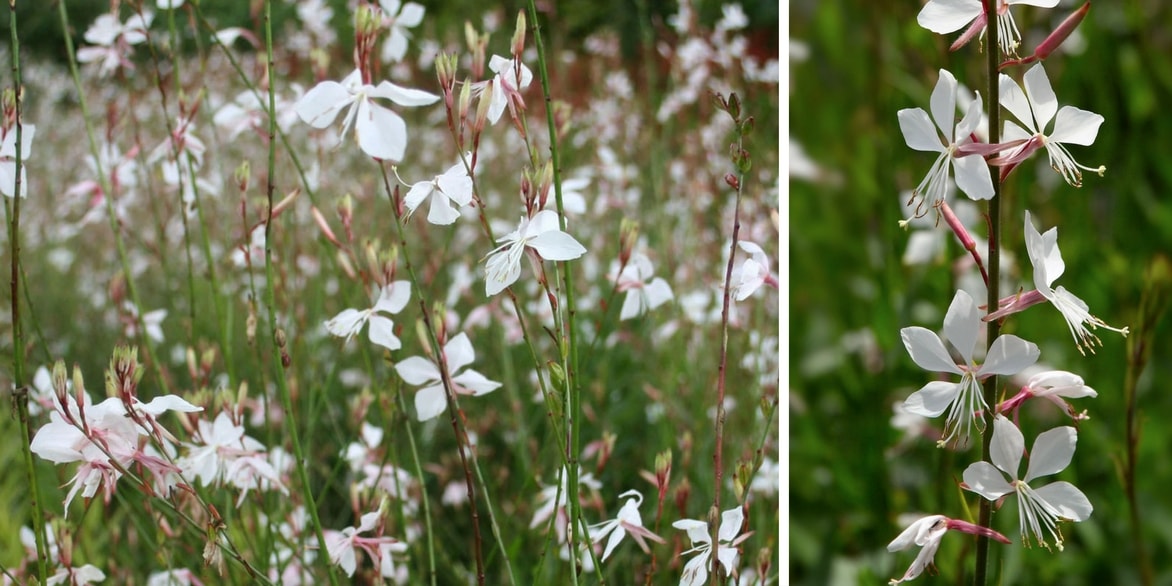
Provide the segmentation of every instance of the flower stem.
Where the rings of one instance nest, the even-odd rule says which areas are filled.
[[[988,79],[987,105],[989,144],[1000,142],[1000,123],[998,55],[998,31],[997,2],[986,0],[985,7],[987,26],[986,70]],[[993,167],[989,169],[994,194],[987,204],[988,238],[987,260],[988,264],[987,295],[987,307],[993,310],[998,307],[1000,282],[1001,183],[999,169]],[[984,586],[987,582],[987,570],[990,539],[978,535],[976,545],[976,563],[974,581],[975,586]],[[985,431],[982,435],[981,460],[991,462],[992,429],[995,409],[984,409]],[[983,393],[985,405],[995,405],[998,377],[991,376],[984,381]],[[978,526],[991,527],[992,502],[986,499],[980,499],[978,515]],[[986,325],[988,348],[1000,334],[1000,320],[991,320]]]

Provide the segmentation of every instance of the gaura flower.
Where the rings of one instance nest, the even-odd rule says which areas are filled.
[[[972,134],[980,122],[982,101],[978,93],[959,123],[955,123],[958,86],[957,81],[951,73],[942,69],[930,99],[931,117],[921,108],[902,109],[897,114],[901,130],[908,146],[915,150],[940,153],[925,178],[913,192],[930,206],[945,198],[950,170],[955,167],[955,183],[966,195],[975,200],[991,199],[994,194],[990,173],[984,159],[978,154],[965,154],[958,151],[961,146],[972,143]],[[916,212],[921,211],[922,201]]]
[[[604,551],[600,561],[605,561],[628,532],[645,553],[650,552],[644,539],[650,539],[662,544],[664,540],[644,527],[638,508],[643,499],[642,494],[635,490],[629,490],[619,495],[619,498],[627,498],[616,518],[593,526],[589,532],[592,543],[596,544],[609,537]]]
[[[147,31],[153,18],[153,12],[146,10],[141,13],[130,16],[125,23],[120,22],[116,14],[107,13],[99,16],[87,30],[84,39],[93,46],[82,47],[77,52],[77,60],[81,63],[99,62],[99,77],[105,77],[122,67],[134,70],[134,65],[128,58],[132,45],[140,44],[147,40]]]
[[[404,88],[385,80],[377,86],[363,83],[361,71],[355,70],[340,82],[324,81],[312,88],[297,102],[295,109],[301,119],[315,128],[322,129],[330,125],[342,109],[347,109],[339,139],[343,138],[353,125],[355,132],[355,137],[363,152],[372,157],[385,160],[402,160],[407,142],[406,124],[398,114],[374,101],[374,98],[384,98],[402,106],[424,106],[437,102],[439,96],[420,90]]]
[[[743,301],[755,293],[762,285],[766,284],[776,289],[778,285],[777,279],[771,272],[771,263],[764,250],[756,243],[749,241],[742,240],[737,243],[738,247],[750,255],[734,271],[731,281],[731,290],[736,301]]]
[[[926,29],[941,34],[951,33],[970,23],[969,27],[949,49],[956,50],[968,42],[978,33],[984,38],[987,23],[983,0],[929,0],[917,17],[917,22]],[[1016,56],[1016,50],[1020,43],[1021,35],[1010,12],[1010,7],[1016,3],[1048,8],[1056,6],[1059,0],[998,0],[997,10],[998,26],[998,43],[1003,54]]]
[[[1041,372],[1030,377],[1027,382],[1015,396],[1001,403],[998,407],[998,412],[1003,413],[1010,411],[1016,411],[1022,403],[1031,398],[1045,398],[1062,408],[1075,421],[1089,419],[1085,411],[1079,413],[1063,398],[1070,398],[1097,397],[1097,392],[1092,388],[1086,385],[1081,377],[1070,372],[1057,370]]]
[[[612,276],[616,281],[616,291],[621,292],[625,291],[626,295],[620,313],[620,320],[632,319],[673,299],[673,295],[670,285],[661,277],[652,278],[654,270],[650,259],[642,253],[634,252],[626,265],[619,274]]]
[[[1091,145],[1097,136],[1098,129],[1104,121],[1104,116],[1068,105],[1059,109],[1057,99],[1043,67],[1040,63],[1027,70],[1023,78],[1024,88],[1011,78],[1001,73],[1000,87],[1000,103],[1021,122],[1024,127],[1006,119],[1002,138],[1003,142],[1025,141],[1020,145],[992,162],[1011,169],[1041,147],[1046,149],[1052,167],[1072,186],[1080,187],[1082,183],[1081,169],[1104,175],[1106,167],[1092,168],[1078,164],[1063,144]],[[1052,132],[1047,135],[1044,130],[1054,121]]]
[[[370,323],[369,341],[390,350],[398,350],[402,344],[395,334],[393,320],[383,314],[396,314],[406,306],[410,297],[410,281],[396,281],[376,291],[376,301],[372,307],[364,310],[346,309],[325,323],[326,328],[332,335],[345,338],[347,342],[362,330],[366,322]]]
[[[707,583],[708,573],[712,551],[711,537],[707,522],[689,519],[675,521],[672,526],[686,532],[694,547],[680,554],[698,553],[698,555],[687,562],[684,568],[680,583],[681,586],[701,586]],[[738,547],[751,533],[739,534],[744,520],[742,507],[736,507],[722,513],[718,535],[717,558],[728,576],[736,576],[739,557]]]
[[[1043,530],[1049,532],[1059,550],[1063,550],[1063,538],[1057,525],[1061,520],[1080,521],[1087,520],[1094,509],[1086,496],[1076,487],[1068,482],[1062,481],[1036,488],[1030,486],[1030,482],[1040,477],[1059,473],[1069,465],[1076,447],[1077,433],[1073,427],[1060,427],[1044,432],[1037,437],[1030,453],[1030,460],[1025,477],[1019,480],[1017,476],[1024,449],[1024,437],[1016,426],[1002,415],[996,415],[994,422],[994,430],[990,449],[993,464],[982,461],[971,464],[963,474],[964,488],[980,495],[991,501],[995,501],[1010,493],[1017,494],[1022,538],[1026,541],[1028,532],[1032,532],[1038,544],[1049,549]]]
[[[341,531],[329,530],[324,531],[327,550],[331,562],[342,568],[349,578],[353,576],[357,567],[357,550],[365,551],[384,578],[394,577],[396,573],[392,554],[405,552],[408,548],[406,544],[387,536],[368,537],[361,535],[380,526],[381,510],[362,515],[359,526],[346,528]]]
[[[933,566],[934,556],[944,535],[949,529],[988,537],[1009,544],[1009,540],[1001,534],[993,530],[963,521],[951,519],[942,515],[932,515],[920,519],[912,523],[887,546],[889,552],[899,551],[918,545],[921,550],[902,578],[890,580],[889,584],[897,584],[917,578],[926,568]]]
[[[380,0],[379,4],[383,14],[383,24],[389,31],[389,35],[383,46],[381,55],[383,62],[400,62],[406,53],[410,36],[406,29],[416,27],[421,23],[425,13],[425,8],[421,5],[414,2],[401,3],[400,0]]]
[[[490,59],[489,67],[496,75],[489,81],[479,83],[476,88],[482,91],[492,91],[487,98],[491,100],[487,117],[490,122],[497,123],[507,106],[512,111],[519,105],[525,105],[519,92],[529,86],[533,78],[532,73],[528,67],[514,59],[508,59],[494,54]]]
[[[0,130],[3,134],[3,138],[0,144],[0,194],[10,197],[14,197],[16,188],[16,131],[15,126],[6,130]],[[31,154],[31,146],[36,130],[35,125],[24,124],[22,129],[21,144],[21,156],[22,166],[20,176],[20,197],[27,197],[27,184],[26,169],[28,160]]]
[[[542,210],[530,218],[522,217],[518,229],[497,240],[500,245],[489,254],[486,261],[486,295],[492,296],[507,288],[519,278],[521,260],[528,247],[543,260],[564,261],[575,259],[585,254],[586,249],[570,235],[560,230],[558,214],[552,210]]]
[[[394,368],[406,383],[425,386],[415,394],[415,403],[418,421],[425,421],[436,417],[447,408],[445,391],[440,370],[434,362],[419,356],[413,356],[397,363]],[[460,371],[475,360],[474,350],[465,332],[461,333],[448,341],[443,348],[445,364],[455,393],[472,396],[480,396],[496,390],[502,384],[491,380],[475,370]]]
[[[404,198],[404,203],[410,216],[426,200],[430,200],[429,211],[427,218],[429,223],[439,225],[449,225],[455,222],[460,216],[459,208],[471,204],[473,196],[473,182],[462,162],[458,162],[442,174],[430,180],[414,183]]]
[[[944,336],[964,361],[958,365],[939,336],[923,327],[909,327],[901,329],[901,337],[914,362],[920,367],[933,372],[946,372],[961,375],[961,382],[931,381],[907,398],[904,408],[910,413],[927,417],[936,417],[948,410],[945,437],[936,444],[941,447],[955,438],[962,445],[967,443],[969,430],[974,420],[981,421],[974,413],[988,408],[982,395],[981,382],[990,376],[1015,374],[1036,362],[1041,353],[1036,345],[1013,335],[1000,335],[990,347],[984,364],[978,365],[973,357],[977,346],[981,319],[977,306],[968,293],[960,290],[956,294],[947,312],[944,323]]]

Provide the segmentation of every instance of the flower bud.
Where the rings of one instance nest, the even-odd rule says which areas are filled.
[[[515,58],[520,58],[524,50],[526,35],[526,20],[525,13],[523,10],[518,12],[515,30],[511,42],[512,53]]]
[[[620,263],[625,267],[631,256],[639,234],[639,223],[624,217],[621,221],[620,226],[620,246],[619,257]]]
[[[735,190],[740,190],[740,182],[736,175],[732,173],[727,173],[724,177],[725,183]]]
[[[234,177],[238,187],[241,192],[247,191],[250,177],[250,162],[244,159],[234,172]]]

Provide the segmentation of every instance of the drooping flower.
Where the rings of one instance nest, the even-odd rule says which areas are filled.
[[[462,162],[458,162],[442,174],[435,177],[431,180],[414,183],[403,200],[410,216],[426,200],[430,200],[429,211],[427,218],[430,223],[438,225],[449,225],[455,222],[460,216],[459,208],[471,204],[473,196],[473,182]]]
[[[1093,168],[1078,164],[1063,144],[1091,145],[1097,136],[1098,129],[1104,121],[1104,116],[1068,105],[1059,109],[1057,99],[1042,64],[1038,63],[1028,70],[1023,77],[1024,88],[1011,78],[1001,73],[1000,88],[1000,102],[1024,127],[1006,119],[1002,138],[1004,142],[1025,141],[995,161],[1004,167],[1018,164],[1039,148],[1045,148],[1052,168],[1061,174],[1068,184],[1079,188],[1082,183],[1081,170],[1091,171],[1101,175],[1106,171],[1105,165]],[[1054,125],[1048,135],[1044,130],[1054,121]]]
[[[1073,406],[1066,402],[1064,398],[1072,398],[1097,397],[1097,392],[1092,388],[1085,385],[1082,377],[1066,371],[1055,370],[1041,372],[1030,377],[1027,382],[1015,396],[1001,403],[998,407],[998,412],[1016,411],[1020,405],[1031,398],[1044,398],[1057,405],[1075,421],[1089,419],[1085,410],[1081,413],[1077,412]]]
[[[616,282],[616,292],[627,292],[620,312],[620,320],[632,319],[658,307],[674,298],[670,285],[661,277],[653,277],[654,269],[650,259],[640,252],[635,252],[631,256],[627,264],[617,275],[613,275],[614,269],[612,269],[612,277]]]
[[[324,531],[327,550],[331,562],[342,568],[348,577],[352,577],[357,568],[357,549],[366,552],[378,570],[381,576],[387,578],[394,577],[396,573],[394,560],[392,554],[405,552],[408,548],[406,544],[388,536],[368,537],[361,535],[379,526],[382,515],[380,510],[362,515],[359,526],[346,528],[341,531],[331,530]]]
[[[927,417],[936,417],[948,410],[945,436],[937,443],[940,447],[955,439],[962,445],[966,444],[970,428],[974,421],[981,421],[974,413],[989,408],[984,400],[980,383],[989,376],[1015,374],[1036,362],[1040,354],[1037,346],[1014,335],[1000,335],[990,347],[984,364],[977,365],[974,355],[982,322],[978,308],[968,293],[960,290],[956,294],[947,312],[944,323],[944,336],[961,357],[962,363],[958,365],[937,333],[921,327],[909,327],[901,329],[901,337],[914,362],[920,367],[932,372],[946,372],[961,375],[960,382],[931,381],[907,398],[904,408],[910,413]]]
[[[0,193],[8,197],[14,197],[16,189],[16,131],[15,126],[5,130],[0,130],[3,134],[3,138],[0,144]],[[31,146],[36,130],[36,125],[24,124],[22,127],[21,146],[20,152],[22,164],[20,175],[20,197],[27,197],[27,182],[26,171],[27,163],[31,154]]]
[[[907,527],[887,546],[889,552],[904,550],[914,546],[919,546],[921,550],[909,568],[901,578],[890,580],[889,584],[895,585],[916,578],[926,569],[933,565],[934,556],[944,535],[950,530],[955,530],[988,537],[1009,544],[1009,540],[996,531],[963,521],[951,519],[942,515],[933,515],[918,519]]]
[[[425,13],[425,8],[421,5],[414,2],[401,3],[400,0],[378,0],[383,14],[383,26],[389,30],[389,35],[383,45],[381,55],[383,62],[400,62],[406,53],[410,36],[406,29],[416,27],[421,23]]]
[[[984,159],[978,154],[958,154],[958,148],[973,142],[971,135],[980,121],[982,100],[978,93],[959,123],[955,123],[958,86],[957,81],[951,73],[942,69],[930,100],[931,117],[921,108],[902,109],[897,114],[902,133],[908,146],[915,150],[940,153],[923,181],[918,185],[913,194],[924,199],[916,211],[919,215],[924,201],[930,206],[945,198],[950,170],[955,167],[955,184],[973,200],[991,199],[994,194],[990,173]]]
[[[488,254],[486,262],[486,295],[491,296],[497,294],[515,282],[520,277],[520,262],[529,247],[544,260],[563,261],[575,259],[585,254],[586,250],[576,239],[561,230],[557,213],[552,210],[542,210],[530,218],[522,217],[518,229],[498,239],[499,246]]]
[[[1021,480],[1017,477],[1025,447],[1023,434],[1014,424],[1002,415],[996,415],[994,422],[994,430],[990,449],[993,464],[982,461],[971,464],[963,474],[964,488],[980,495],[992,502],[1014,492],[1018,498],[1019,519],[1023,541],[1028,539],[1027,533],[1032,533],[1038,544],[1049,549],[1044,532],[1049,533],[1059,550],[1063,550],[1063,539],[1058,524],[1061,520],[1084,521],[1092,514],[1093,508],[1086,496],[1070,482],[1060,481],[1037,488],[1030,486],[1030,482],[1040,477],[1059,473],[1068,466],[1075,450],[1078,432],[1072,427],[1061,427],[1045,431],[1037,437],[1031,451],[1026,475]]]
[[[396,363],[395,369],[408,384],[425,386],[416,393],[415,400],[418,421],[425,421],[436,417],[448,407],[440,369],[433,361],[415,355]],[[446,342],[443,348],[444,360],[455,393],[470,396],[480,396],[496,390],[502,384],[490,380],[475,370],[460,371],[475,360],[474,350],[466,334],[462,332]]]
[[[605,561],[625,536],[629,533],[645,553],[650,552],[645,540],[650,539],[662,544],[664,540],[644,527],[639,509],[643,499],[642,494],[635,490],[628,490],[618,496],[627,499],[619,511],[616,518],[593,526],[589,532],[592,543],[596,544],[607,538],[606,546],[600,561]]]
[[[376,291],[375,302],[371,308],[363,310],[345,309],[324,324],[332,335],[345,338],[347,342],[361,331],[366,324],[370,323],[369,337],[371,342],[391,350],[398,350],[402,344],[395,334],[393,320],[383,314],[397,314],[406,306],[410,298],[410,281],[395,281]]]
[[[711,564],[712,546],[708,523],[703,521],[688,519],[684,519],[673,522],[672,526],[686,532],[694,547],[680,555],[694,553],[698,554],[686,563],[680,581],[680,586],[701,586],[707,583],[708,573]],[[739,558],[738,546],[752,533],[739,534],[744,520],[742,507],[737,507],[723,512],[718,535],[717,558],[728,576],[736,577]]]
[[[339,135],[339,142],[353,125],[356,139],[363,152],[372,157],[385,160],[402,160],[406,149],[407,139],[406,124],[398,114],[374,101],[375,98],[387,99],[401,106],[423,106],[432,104],[439,100],[439,96],[420,90],[400,87],[386,80],[375,86],[363,83],[361,71],[355,70],[340,82],[323,81],[307,92],[295,106],[295,110],[301,119],[315,128],[322,129],[330,125],[341,110],[346,109],[342,130]]]
[[[745,300],[758,290],[763,284],[767,284],[776,289],[778,285],[777,278],[772,274],[769,259],[762,248],[754,242],[742,240],[737,243],[738,247],[750,255],[740,265],[735,268],[731,281],[731,289],[737,302]]]
[[[941,34],[951,33],[970,23],[969,27],[951,47],[952,51],[962,46],[978,33],[984,38],[987,23],[984,2],[980,0],[929,0],[917,17],[917,22],[926,29]],[[1016,50],[1020,43],[1021,36],[1009,8],[1016,3],[1048,8],[1056,6],[1059,0],[997,0],[998,36],[997,42],[1004,55],[1016,55]]]

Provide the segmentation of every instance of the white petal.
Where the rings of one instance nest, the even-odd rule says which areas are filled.
[[[1071,106],[1064,106],[1058,112],[1053,131],[1047,139],[1052,142],[1083,145],[1091,145],[1097,136],[1098,129],[1104,121],[1104,116]]]
[[[395,370],[404,381],[412,385],[422,385],[439,381],[441,377],[436,365],[429,360],[418,356],[413,356],[400,361],[395,364]]]
[[[989,167],[982,156],[976,155],[972,155],[953,159],[957,187],[969,197],[974,200],[988,200],[992,198],[994,193]]]
[[[460,216],[459,211],[453,208],[448,197],[439,191],[435,191],[432,195],[431,202],[427,219],[429,223],[436,225],[450,225],[456,222]]]
[[[451,339],[444,345],[444,354],[449,372],[454,373],[462,369],[473,362],[475,358],[475,353],[469,339],[465,333],[462,332]]]
[[[931,381],[907,398],[903,404],[904,409],[909,413],[925,417],[936,417],[942,414],[956,398],[961,389],[959,384],[943,381]]]
[[[722,513],[721,523],[719,531],[718,537],[721,542],[731,542],[740,532],[744,520],[742,507],[736,507]]]
[[[432,192],[435,188],[434,182],[429,181],[422,181],[414,184],[404,197],[404,204],[410,212],[414,212],[418,207]]]
[[[460,206],[466,206],[472,201],[473,191],[473,181],[464,171],[461,164],[460,175],[445,174],[438,177],[436,182],[440,190],[455,203]]]
[[[946,516],[940,515],[934,515],[919,519],[903,530],[887,547],[888,551],[891,552],[903,550],[913,546],[922,546],[927,543],[927,539],[933,528],[942,521],[948,520]]]
[[[1042,64],[1038,63],[1029,69],[1023,77],[1024,88],[1033,109],[1034,116],[1039,126],[1037,130],[1043,130],[1055,116],[1058,108],[1058,102]]]
[[[564,261],[578,258],[586,253],[586,249],[570,235],[560,231],[549,231],[529,240],[527,245],[533,248],[541,255],[543,259],[555,261]]]
[[[957,81],[953,75],[946,70],[940,69],[938,81],[930,97],[930,105],[932,116],[940,132],[951,142],[955,128]]]
[[[391,283],[381,291],[379,298],[374,307],[375,311],[390,313],[394,314],[400,312],[407,304],[410,298],[411,282],[404,280],[400,280]]]
[[[937,131],[928,115],[923,109],[917,108],[901,109],[897,114],[898,121],[906,143],[911,148],[918,151],[933,152],[943,152],[945,148]]]
[[[1021,432],[1014,423],[1001,415],[996,415],[994,422],[994,429],[990,449],[990,458],[997,467],[1014,478],[1018,478],[1017,473],[1024,450],[1024,438]]]
[[[1061,481],[1034,490],[1036,496],[1058,511],[1062,517],[1075,521],[1083,521],[1090,517],[1093,511],[1093,506],[1084,494],[1078,488],[1067,482]]]
[[[1040,355],[1040,350],[1036,345],[1011,334],[999,336],[990,347],[985,363],[979,368],[977,374],[981,377],[988,375],[1012,375],[1020,372],[1037,361]]]
[[[355,133],[360,147],[367,155],[378,159],[400,161],[404,156],[407,140],[407,131],[405,121],[392,111],[367,100],[359,102],[355,124]]]
[[[308,91],[296,104],[295,111],[302,120],[315,128],[325,128],[331,124],[341,109],[351,104],[353,96],[340,84],[333,81],[323,81]]]
[[[941,34],[954,32],[975,19],[980,13],[982,9],[980,0],[930,0],[923,8],[917,16],[917,22],[925,29]]]
[[[435,417],[444,412],[447,407],[445,393],[442,385],[436,385],[419,390],[415,397],[415,405],[417,412],[417,421],[426,421]]]
[[[1006,481],[1002,473],[987,462],[981,461],[970,465],[963,473],[963,480],[969,487],[973,491],[989,500],[995,500],[1014,491],[1013,487]]]
[[[401,347],[401,343],[394,333],[394,325],[391,319],[375,314],[369,320],[370,325],[369,336],[371,342],[390,350],[397,350]]]
[[[1077,431],[1072,427],[1067,426],[1049,430],[1040,434],[1035,441],[1030,456],[1027,473],[1023,480],[1028,483],[1035,478],[1055,474],[1065,469],[1069,464],[1075,451],[1077,439]]]
[[[669,284],[663,278],[655,278],[651,283],[643,288],[644,295],[649,309],[655,309],[664,303],[673,299],[673,293]]]
[[[327,329],[332,335],[349,339],[359,332],[367,320],[367,313],[353,309],[346,309],[341,312],[325,323]]]
[[[966,113],[960,122],[957,124],[954,135],[952,137],[953,141],[959,144],[965,142],[968,137],[980,124],[983,113],[983,102],[980,93],[976,91],[974,99],[969,104]]]
[[[392,27],[389,35],[382,48],[381,57],[384,62],[397,62],[402,60],[406,53],[408,48],[408,40],[405,34],[397,27]]]
[[[943,329],[945,337],[961,355],[967,363],[971,363],[973,354],[976,347],[981,323],[981,315],[970,295],[962,290],[957,290],[946,314]]]
[[[440,96],[421,90],[401,87],[388,81],[384,81],[367,94],[373,97],[389,99],[396,104],[409,107],[430,105],[438,101]]]
[[[956,374],[964,374],[949,354],[940,338],[934,333],[925,328],[912,326],[901,329],[901,338],[909,354],[917,365],[926,370],[933,372],[948,372]]]
[[[491,392],[501,387],[502,384],[488,379],[480,373],[474,370],[468,370],[452,378],[455,384],[471,391],[472,396],[480,396]]]
[[[1038,130],[1030,103],[1028,98],[1017,82],[1005,74],[1000,74],[999,83],[1000,93],[999,100],[1001,105],[1008,110],[1030,131],[1026,136],[1031,136]]]
[[[396,24],[404,27],[413,28],[421,23],[425,13],[425,9],[422,5],[412,2],[408,2],[403,6],[396,19]],[[1047,0],[1027,0],[1030,1],[1049,1]]]

